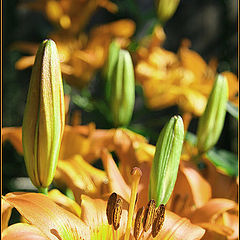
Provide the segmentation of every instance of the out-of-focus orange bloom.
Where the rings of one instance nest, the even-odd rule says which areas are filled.
[[[57,27],[62,29],[66,32],[73,34],[79,33],[87,23],[91,17],[98,7],[103,7],[109,11],[114,13],[118,10],[117,5],[112,2],[108,0],[80,0],[82,1],[76,0],[40,0],[23,4],[22,3],[22,7],[25,7],[43,12],[50,21]]]
[[[88,37],[84,32],[77,36],[64,33],[62,30],[51,34],[48,37],[54,40],[58,48],[59,56],[61,64],[61,69],[65,80],[71,85],[80,88],[86,85],[91,79],[94,76],[95,72],[103,66],[107,58],[109,45],[114,38],[122,47],[126,47],[130,41],[129,39],[133,34],[135,30],[135,24],[132,20],[124,19],[118,21],[99,26],[92,29],[91,30]],[[32,56],[23,57],[16,62],[16,69],[23,69],[32,65],[34,61],[34,57],[38,44],[34,45],[30,43],[22,42],[18,42],[13,47],[31,54]]]
[[[219,198],[212,199],[203,206],[199,208],[192,213],[190,217],[191,221],[207,230],[206,234],[204,235],[204,239],[208,240],[227,239],[238,239],[239,231],[238,209],[238,205],[233,201],[227,199]]]
[[[200,55],[192,50],[189,49],[190,42],[188,40],[184,40],[177,54],[166,50],[161,45],[165,39],[165,35],[163,29],[157,25],[150,39],[146,39],[139,48],[136,55],[136,67],[135,69],[137,81],[143,86],[144,94],[149,108],[154,109],[159,109],[175,105],[178,105],[184,113],[189,113],[200,116],[204,111],[208,96],[212,88],[215,77],[217,64],[215,60],[213,60],[207,65]],[[235,103],[237,102],[237,98],[238,88],[237,89],[238,79],[234,74],[229,72],[224,72],[223,75],[227,78],[229,85],[229,100]]]

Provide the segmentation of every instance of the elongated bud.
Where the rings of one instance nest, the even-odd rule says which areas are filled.
[[[64,97],[59,58],[55,43],[51,40],[46,40],[39,46],[32,72],[23,121],[22,138],[24,153],[24,157],[27,170],[29,176],[34,185],[39,189],[48,187],[52,181],[55,173],[64,126],[65,119],[64,102]]]
[[[112,115],[113,122],[116,127],[123,126],[127,126],[130,121],[132,116],[135,100],[135,83],[133,66],[132,62],[131,57],[128,51],[119,49],[119,53],[118,58],[111,76],[111,84],[110,103],[110,107]]]
[[[166,204],[170,197],[173,190],[175,184],[178,171],[179,164],[183,141],[184,135],[184,128],[182,118],[179,116],[173,116],[170,120],[164,127],[160,134],[158,139],[150,176],[149,198],[155,200],[158,207],[161,203]]]
[[[176,10],[179,4],[180,0],[156,0],[156,2],[157,14],[160,21],[165,22],[172,17]]]
[[[111,85],[112,81],[111,81],[114,70],[118,59],[120,48],[120,47],[117,42],[114,41],[110,44],[109,49],[108,58],[106,66],[104,70],[104,76],[106,80],[105,91],[106,99],[109,103],[110,100],[111,90]]]
[[[226,106],[228,98],[228,85],[227,81],[223,75],[217,75],[213,88],[211,92],[204,112],[202,116],[200,117],[197,132],[197,146],[200,153],[206,152],[207,151],[216,144],[221,134],[224,123],[226,112]]]

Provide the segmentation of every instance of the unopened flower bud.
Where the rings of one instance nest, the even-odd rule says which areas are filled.
[[[227,81],[223,75],[217,75],[213,88],[209,96],[207,104],[204,112],[202,116],[200,117],[197,132],[197,146],[200,153],[203,153],[207,151],[216,144],[219,138],[223,128],[226,112],[226,106],[228,99],[228,85]]]
[[[176,10],[179,4],[180,0],[156,0],[156,2],[157,14],[160,21],[165,22],[172,17]]]
[[[183,142],[184,136],[184,128],[182,118],[179,116],[173,116],[170,120],[164,127],[159,136],[156,147],[156,151],[154,157],[152,165],[150,177],[149,198],[155,200],[158,207],[161,204],[166,204],[170,197],[174,187],[176,181],[179,165]]]
[[[33,184],[39,189],[46,189],[51,183],[55,173],[64,126],[65,122],[64,97],[61,73],[57,49],[55,43],[51,40],[45,40],[40,46],[38,50],[32,72],[26,104],[24,113],[22,134],[22,138],[25,162],[28,174]]]
[[[126,126],[130,122],[133,112],[135,100],[135,82],[133,66],[131,57],[128,51],[120,49],[118,57],[113,72],[111,76],[111,84],[110,103],[110,107],[112,115],[113,122],[116,127],[122,126]]]
[[[112,81],[111,81],[114,70],[118,59],[120,48],[120,47],[117,42],[114,41],[110,44],[109,49],[109,50],[107,62],[106,66],[104,70],[104,77],[106,80],[105,90],[106,100],[109,101],[110,101],[111,89],[111,85]]]

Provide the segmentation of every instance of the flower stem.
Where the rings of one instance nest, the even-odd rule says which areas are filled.
[[[48,187],[44,188],[40,187],[38,188],[38,192],[43,194],[48,195]]]

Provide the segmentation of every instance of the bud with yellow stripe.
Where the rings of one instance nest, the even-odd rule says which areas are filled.
[[[28,174],[33,184],[38,188],[40,192],[46,192],[53,179],[58,159],[59,151],[65,123],[64,97],[60,65],[57,49],[55,43],[51,40],[46,40],[39,46],[32,72],[28,94],[24,114],[23,123],[22,138],[25,162]]]

